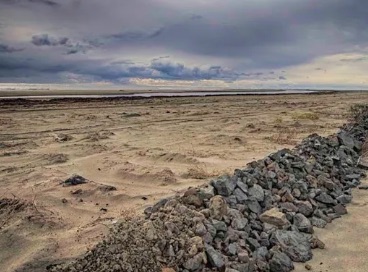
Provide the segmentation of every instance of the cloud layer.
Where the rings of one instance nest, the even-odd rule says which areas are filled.
[[[39,82],[60,83],[82,81],[91,83],[105,81],[114,84],[126,84],[137,79],[147,79],[172,81],[204,81],[213,80],[232,86],[288,86],[314,86],[320,84],[320,78],[315,73],[323,73],[335,66],[348,65],[353,69],[356,62],[366,67],[368,60],[368,33],[366,29],[368,22],[368,2],[361,0],[326,0],[322,1],[310,0],[252,0],[248,1],[230,0],[225,2],[217,0],[208,1],[148,0],[110,0],[106,1],[92,0],[0,0],[0,82]],[[294,75],[293,70],[303,71],[304,66],[305,80],[301,80],[303,75]],[[336,59],[332,56],[340,56],[334,63],[323,63],[326,58]],[[339,76],[330,74],[331,82]],[[316,63],[317,67],[310,67],[310,63]]]

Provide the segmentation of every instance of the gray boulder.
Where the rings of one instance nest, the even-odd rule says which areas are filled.
[[[223,177],[219,177],[217,180],[213,180],[212,183],[213,186],[216,190],[219,195],[226,196],[230,196],[234,190],[236,186],[236,180],[233,179],[228,176],[221,176]]]
[[[279,246],[284,253],[288,255],[291,260],[297,262],[304,262],[308,261],[312,258],[312,254],[311,247],[307,235],[301,233],[297,231],[277,230],[272,234],[271,239],[272,244]]]
[[[205,251],[207,255],[208,260],[212,267],[222,268],[225,266],[225,262],[223,257],[222,254],[217,251],[211,246],[207,244],[205,246]]]
[[[270,272],[288,272],[293,270],[294,268],[293,262],[291,260],[286,254],[279,251],[275,251],[269,264],[270,268]]]

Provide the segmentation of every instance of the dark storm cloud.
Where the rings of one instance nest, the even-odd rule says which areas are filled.
[[[368,6],[368,1],[274,1],[265,10],[251,12],[243,18],[239,18],[235,23],[230,19],[228,23],[214,22],[213,18],[196,21],[187,21],[166,27],[157,42],[165,44],[174,48],[200,55],[206,55],[224,57],[242,58],[251,60],[253,67],[268,68],[285,66],[302,63],[319,56],[327,54],[341,52],[350,46],[367,44],[368,38],[368,32],[364,30],[368,24],[368,17],[366,13]]]
[[[12,53],[21,51],[24,49],[19,48],[15,48],[5,44],[0,43],[0,53]]]
[[[48,0],[2,0],[4,3],[9,4],[20,4],[25,3],[36,4],[40,4],[53,7],[58,6],[60,4],[54,1]]]
[[[17,58],[3,57],[0,56],[0,83],[2,78],[9,77],[16,78],[18,75],[22,77],[26,74],[31,74],[35,72],[46,74],[58,74],[66,72],[93,77],[97,80],[104,80],[116,82],[131,78],[138,78],[145,79],[150,78],[154,79],[181,80],[190,80],[219,79],[231,82],[238,78],[243,74],[218,66],[211,66],[206,68],[200,67],[189,67],[179,63],[172,62],[165,57],[153,59],[147,64],[137,64],[129,61],[105,63],[95,60],[87,60],[81,61],[71,60],[62,64],[56,64],[47,61],[37,62],[34,58],[30,58],[25,61],[21,61]]]
[[[275,0],[263,5],[252,1],[242,5],[234,1],[227,4],[219,4],[218,9],[203,10],[204,15],[192,15],[176,21],[163,24],[154,32],[140,31],[128,31],[112,34],[109,39],[105,37],[106,44],[112,43],[122,47],[129,45],[149,48],[162,47],[190,54],[218,58],[235,59],[240,63],[243,58],[246,68],[279,68],[306,62],[316,57],[343,52],[354,46],[368,45],[368,34],[365,30],[368,20],[365,12],[368,8],[368,1],[349,1],[336,0],[316,1],[303,1]]]
[[[49,37],[49,35],[47,34],[43,34],[39,35],[36,35],[32,36],[32,41],[31,39],[32,44],[36,45],[37,46],[51,46],[66,45],[69,39],[66,37],[59,38]]]
[[[251,78],[261,78],[272,74],[271,70],[307,63],[316,58],[341,53],[359,53],[368,47],[367,17],[368,1],[358,0],[306,0],[222,1],[134,0],[109,0],[108,3],[98,0],[81,1],[71,0],[0,0],[0,18],[6,18],[1,23],[6,31],[0,32],[0,42],[7,45],[14,24],[19,29],[20,24],[30,29],[25,40],[31,41],[14,61],[19,64],[26,58],[41,51],[40,56],[48,60],[33,59],[34,63],[21,69],[45,73],[49,67],[55,73],[67,72],[95,77],[113,81],[130,77],[192,80],[213,79],[228,81]],[[341,59],[342,62],[364,61],[366,59],[358,56],[357,60]],[[0,52],[11,51],[11,47],[0,46]],[[167,54],[171,58],[153,58]],[[12,69],[14,77],[19,69]],[[27,7],[15,4],[27,3]],[[278,80],[288,80],[281,76]]]
[[[62,37],[58,38],[54,37],[51,37],[47,34],[42,34],[40,35],[36,35],[32,36],[31,43],[36,46],[61,46],[66,48],[65,54],[71,55],[73,54],[82,53],[86,53],[88,50],[93,48],[95,46],[87,42],[83,44],[79,42],[75,42],[71,41],[68,37]]]

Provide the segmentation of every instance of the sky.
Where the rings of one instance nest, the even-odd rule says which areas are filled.
[[[197,0],[6,0],[0,0],[0,87],[29,86],[58,86],[94,88],[132,88],[233,89],[283,88],[332,89],[368,89],[368,1],[364,0]]]

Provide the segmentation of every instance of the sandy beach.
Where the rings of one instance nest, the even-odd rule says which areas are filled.
[[[7,271],[43,271],[44,264],[52,260],[73,258],[82,254],[102,239],[112,225],[123,217],[141,213],[144,208],[163,197],[172,195],[186,188],[206,183],[212,178],[243,167],[250,161],[262,158],[272,152],[285,147],[291,148],[309,134],[316,133],[325,136],[335,133],[342,124],[346,123],[348,110],[351,105],[368,101],[368,93],[345,92],[332,94],[300,95],[238,96],[162,98],[129,100],[113,99],[74,99],[35,101],[20,100],[0,101],[0,179],[1,183],[0,248],[0,266]],[[310,262],[314,271],[366,271],[367,264],[364,257],[368,243],[359,237],[359,230],[368,229],[368,220],[364,219],[364,208],[368,199],[367,191],[357,191],[354,195],[354,203],[347,207],[350,213],[317,233],[326,244],[326,250],[315,252],[315,258]],[[64,187],[61,183],[74,174],[80,175],[91,181],[85,184]],[[351,250],[358,245],[362,254],[354,254]],[[347,256],[352,257],[338,263],[337,256]],[[296,271],[305,271],[304,265],[298,265]]]

